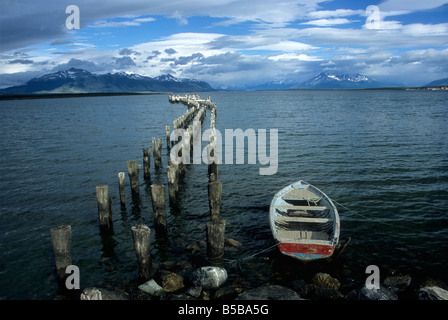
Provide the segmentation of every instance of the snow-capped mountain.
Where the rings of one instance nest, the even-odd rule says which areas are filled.
[[[32,79],[24,85],[12,87],[0,90],[0,94],[25,94],[48,93],[104,93],[127,92],[190,92],[211,91],[214,89],[206,82],[188,79],[180,79],[170,75],[163,75],[153,78],[145,76],[123,72],[97,75],[81,69],[72,68],[64,71],[59,71]]]
[[[299,89],[347,89],[370,88],[374,88],[390,86],[396,86],[392,84],[386,85],[381,83],[369,76],[358,74],[340,74],[323,72],[304,82],[295,82],[291,80],[284,81],[278,80],[252,86],[244,89],[251,90],[276,90]]]
[[[337,89],[360,88],[376,88],[384,86],[375,79],[371,77],[365,75],[357,74],[337,74],[322,72],[314,77],[294,87],[295,88],[308,88],[331,89]]]

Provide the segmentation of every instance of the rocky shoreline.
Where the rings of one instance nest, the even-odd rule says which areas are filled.
[[[100,288],[92,287],[86,288],[79,292],[78,298],[82,300],[319,300],[340,301],[347,300],[351,301],[362,300],[448,300],[448,286],[440,281],[428,280],[419,284],[413,283],[412,276],[399,274],[387,276],[381,284],[379,289],[369,289],[353,279],[338,279],[327,273],[317,272],[312,278],[307,281],[300,279],[280,284],[267,284],[253,288],[244,288],[244,279],[238,276],[230,282],[226,269],[218,266],[206,266],[195,269],[187,269],[177,273],[166,270],[159,270],[152,279],[146,282],[137,279],[128,283],[124,284],[122,288]]]

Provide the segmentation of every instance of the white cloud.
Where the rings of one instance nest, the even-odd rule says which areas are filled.
[[[344,18],[337,18],[335,19],[322,19],[314,20],[302,23],[303,24],[308,25],[312,25],[324,27],[336,25],[347,24],[353,22],[349,20]]]
[[[268,59],[275,61],[279,61],[281,60],[286,61],[290,60],[305,61],[321,61],[324,59],[314,56],[310,56],[305,54],[285,53],[286,54],[282,54],[269,57]]]
[[[316,11],[308,13],[308,17],[312,19],[322,19],[338,17],[345,17],[355,15],[363,15],[365,11],[366,10],[360,10],[342,9],[338,9],[336,10],[330,10]]]

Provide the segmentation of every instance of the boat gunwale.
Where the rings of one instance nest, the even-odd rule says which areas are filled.
[[[340,218],[336,207],[328,196],[318,188],[302,180],[299,180],[284,187],[275,194],[270,205],[269,216],[271,230],[275,240],[280,244],[284,244],[288,243],[293,244],[313,245],[326,246],[332,248],[330,257],[339,240],[340,228]],[[329,207],[328,219],[334,220],[328,226],[329,230],[325,231],[329,236],[329,240],[313,239],[290,239],[279,236],[279,229],[276,223],[278,220],[274,218],[281,215],[275,212],[277,208],[276,202],[280,199],[286,202],[282,197],[297,185],[303,185],[304,188],[317,193],[317,195],[322,197],[321,202],[324,198],[328,203]],[[299,259],[303,259],[289,253],[281,252]],[[292,230],[290,231],[284,230],[285,233],[290,232],[292,233],[300,230]],[[316,225],[316,223],[310,220],[309,225]],[[320,256],[314,259],[324,258],[327,256]],[[288,209],[286,205],[284,209]]]

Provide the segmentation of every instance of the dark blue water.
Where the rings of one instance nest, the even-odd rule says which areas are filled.
[[[259,176],[260,164],[224,164],[219,167],[219,178],[223,185],[221,217],[226,220],[226,235],[241,242],[243,246],[226,250],[225,258],[231,260],[243,258],[273,245],[268,222],[268,207],[275,192],[289,183],[302,179],[320,188],[338,203],[341,217],[341,238],[352,237],[352,241],[336,262],[322,267],[335,276],[363,277],[366,265],[375,264],[385,273],[397,271],[423,279],[427,277],[447,281],[448,243],[448,93],[419,91],[309,91],[235,92],[211,92],[211,97],[218,105],[216,128],[223,133],[228,129],[279,129],[278,172],[270,176]],[[63,224],[72,225],[72,261],[81,269],[81,287],[117,285],[136,278],[138,274],[130,227],[141,222],[153,227],[149,183],[166,183],[166,162],[165,127],[187,110],[183,104],[169,104],[167,95],[150,95],[1,101],[0,186],[0,299],[53,299],[57,293],[49,228]],[[196,266],[199,257],[205,256],[205,223],[208,219],[207,165],[188,165],[180,190],[181,200],[179,212],[168,211],[168,242],[159,240],[153,231],[152,255],[157,268],[169,268],[181,262]],[[314,266],[302,270],[302,265],[271,250],[249,260],[239,269],[229,266],[230,279],[243,279],[247,287],[299,278],[297,269],[312,274],[318,271]],[[151,137],[164,138],[163,167],[158,171],[151,167],[151,182],[146,182],[140,174],[140,199],[131,199],[128,177],[126,178],[127,206],[123,210],[119,203],[117,173],[126,170],[126,160],[136,160],[142,165],[143,147],[151,147]],[[96,185],[108,185],[113,202],[114,237],[106,243],[99,233],[95,189]],[[208,113],[202,129],[209,128]],[[192,254],[192,249],[198,245],[199,251]]]

